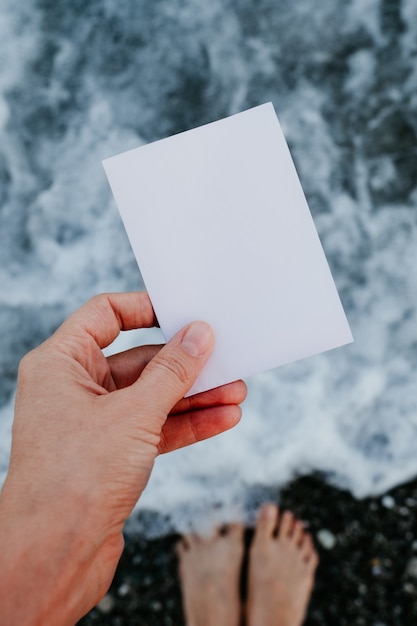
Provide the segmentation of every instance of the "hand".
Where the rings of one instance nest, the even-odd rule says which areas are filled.
[[[154,313],[147,293],[98,295],[72,315],[48,340],[25,357],[20,365],[9,472],[0,497],[0,580],[9,582],[0,589],[2,624],[74,624],[103,597],[110,584],[123,548],[123,526],[146,485],[157,455],[217,434],[235,425],[242,415],[238,404],[245,399],[246,387],[241,381],[184,399],[208,358],[214,343],[213,332],[207,324],[199,322],[188,325],[164,346],[145,346],[106,358],[101,351],[116,338],[120,331],[155,325]]]

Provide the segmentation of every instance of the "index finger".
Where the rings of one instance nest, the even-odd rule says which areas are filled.
[[[93,338],[95,342],[100,348],[104,348],[113,342],[122,330],[131,330],[141,328],[149,328],[157,325],[157,323],[151,302],[147,292],[128,292],[126,293],[117,293],[101,294],[92,298],[68,318],[57,331],[58,336],[63,333],[74,336],[79,340]]]

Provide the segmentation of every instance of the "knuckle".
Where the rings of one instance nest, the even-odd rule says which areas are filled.
[[[163,429],[162,429],[159,442],[158,444],[158,448],[159,454],[163,454],[169,451],[169,447],[167,439]]]
[[[18,369],[18,384],[23,385],[30,381],[31,381],[38,370],[38,364],[39,360],[38,353],[40,349],[39,347],[32,350],[23,356],[19,364]]]
[[[18,374],[20,378],[25,378],[33,369],[36,358],[35,351],[33,350],[23,356],[19,364],[18,370]]]
[[[97,294],[91,298],[88,304],[89,304],[94,308],[100,311],[108,306],[109,302],[109,294],[105,293],[99,293],[101,294]]]
[[[107,293],[101,293],[93,296],[90,300],[92,302],[94,302],[100,304],[108,300],[109,294]]]
[[[161,358],[156,357],[157,361],[159,361],[159,365],[164,369],[169,377],[182,387],[188,385],[190,381],[190,373],[188,363],[186,359],[181,357],[179,354],[166,354]]]

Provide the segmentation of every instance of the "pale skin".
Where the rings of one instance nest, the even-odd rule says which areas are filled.
[[[241,622],[242,610],[241,612],[239,587],[240,583],[240,573],[244,552],[243,536],[244,526],[236,523],[229,526],[222,533],[220,529],[216,529],[209,536],[202,536],[191,534],[184,536],[177,546],[177,553],[179,560],[179,573],[181,585],[185,618],[187,626],[239,626]]]
[[[187,535],[182,538],[177,547],[184,613],[187,626],[239,626],[243,623],[247,626],[301,626],[304,620],[314,581],[314,576],[318,561],[318,556],[314,548],[311,536],[305,531],[302,523],[289,512],[280,513],[276,505],[268,502],[260,509],[250,550],[247,587],[247,601],[244,607],[240,600],[239,585],[244,549],[243,524],[232,524],[223,529],[216,529],[209,536]]]
[[[218,434],[236,425],[241,417],[240,404],[246,396],[246,386],[240,381],[184,399],[210,355],[214,344],[213,330],[202,321],[189,324],[164,346],[144,346],[106,359],[101,351],[123,330],[155,326],[155,317],[148,295],[142,292],[97,296],[77,311],[46,341],[23,359],[19,372],[9,472],[0,495],[0,603],[3,626],[73,625],[103,597],[110,584],[123,549],[123,526],[147,484],[155,459],[158,455]]]

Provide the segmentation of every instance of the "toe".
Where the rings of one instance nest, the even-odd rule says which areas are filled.
[[[187,538],[188,537],[184,536],[180,539],[179,539],[175,546],[175,549],[177,557],[180,558],[189,550],[189,545],[187,541]]]
[[[316,551],[315,552],[314,548],[310,556],[307,561],[308,566],[310,570],[313,574],[316,569],[319,563],[319,557]]]
[[[294,542],[297,547],[301,547],[304,537],[304,527],[303,523],[299,520],[295,520],[292,538]]]
[[[294,518],[293,514],[289,511],[285,511],[281,518],[278,534],[279,538],[289,538],[292,536],[294,528]]]
[[[186,550],[190,550],[197,546],[203,541],[207,539],[207,535],[200,535],[196,533],[193,533],[195,532],[183,535],[182,540],[185,546]]]
[[[243,524],[237,522],[233,523],[232,523],[227,526],[227,533],[228,535],[239,539],[243,537],[245,527],[244,524]]]
[[[303,541],[301,547],[302,554],[305,561],[309,561],[315,551],[313,541],[311,536],[309,533],[305,533]]]
[[[276,529],[278,521],[278,508],[275,504],[267,503],[262,506],[259,511],[256,523],[255,537],[266,537],[268,538],[272,537]]]

